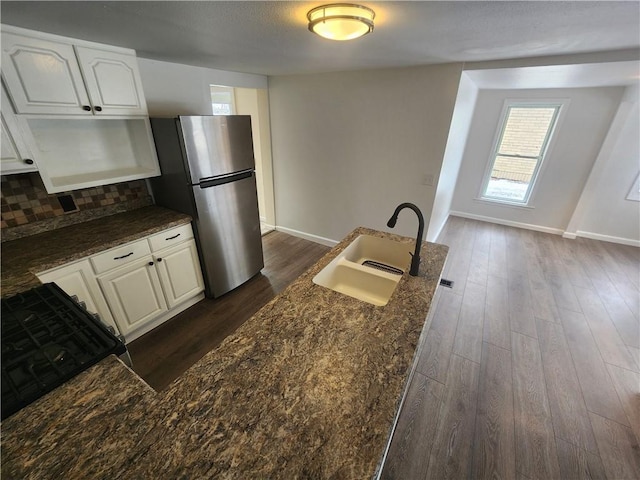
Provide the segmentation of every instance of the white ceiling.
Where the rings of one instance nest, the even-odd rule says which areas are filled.
[[[376,10],[375,31],[363,38],[350,42],[333,42],[313,35],[307,29],[306,12],[317,5],[332,2],[160,1],[78,1],[62,2],[11,1],[1,0],[0,5],[2,23],[135,49],[141,57],[232,71],[270,75],[337,71],[370,68],[411,66],[459,61],[475,62],[479,61],[633,49],[640,47],[640,1],[604,2],[519,2],[430,2],[360,2]]]

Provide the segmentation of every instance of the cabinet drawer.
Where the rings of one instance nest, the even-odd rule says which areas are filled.
[[[126,245],[109,250],[91,257],[91,262],[96,273],[99,274],[141,258],[150,254],[150,249],[147,241],[144,239]]]
[[[151,247],[151,251],[155,252],[184,241],[193,238],[193,232],[190,224],[180,226],[170,229],[149,237],[149,243]]]

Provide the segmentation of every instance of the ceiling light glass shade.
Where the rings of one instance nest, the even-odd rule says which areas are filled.
[[[307,16],[309,20],[309,30],[325,38],[333,40],[348,40],[360,37],[372,31],[374,27],[373,21],[375,16],[375,12],[367,7],[354,4],[339,3],[337,4],[323,5],[315,8],[308,12]]]

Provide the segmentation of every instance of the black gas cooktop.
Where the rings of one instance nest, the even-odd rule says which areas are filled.
[[[111,354],[120,355],[126,351],[124,344],[117,338],[97,319],[74,301],[54,283],[48,283],[4,300],[1,304],[1,415],[4,419]]]

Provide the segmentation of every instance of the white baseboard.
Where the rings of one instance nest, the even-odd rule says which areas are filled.
[[[606,235],[590,232],[581,231],[579,230],[574,233],[565,231],[561,229],[554,228],[505,220],[497,218],[455,211],[451,211],[449,215],[466,218],[509,226],[559,235],[562,235],[562,238],[573,239],[580,237],[632,246],[636,247],[640,247],[640,241],[635,239],[631,239]]]
[[[270,232],[275,230],[275,226],[270,224],[268,224],[265,222],[261,222],[260,226],[261,230],[261,235],[264,235]]]
[[[276,226],[275,229],[278,231],[285,233],[317,243],[321,244],[326,246],[333,247],[339,243],[338,241],[315,235],[280,226]]]
[[[595,240],[603,241],[620,244],[632,246],[636,247],[640,247],[640,240],[623,238],[624,237],[618,237],[600,234],[591,232],[587,232],[578,230],[576,233],[579,237],[587,238]]]
[[[519,228],[553,234],[560,235],[566,232],[561,229],[530,224],[491,217],[455,211],[451,211],[450,215],[459,217],[472,219],[492,223]]]

